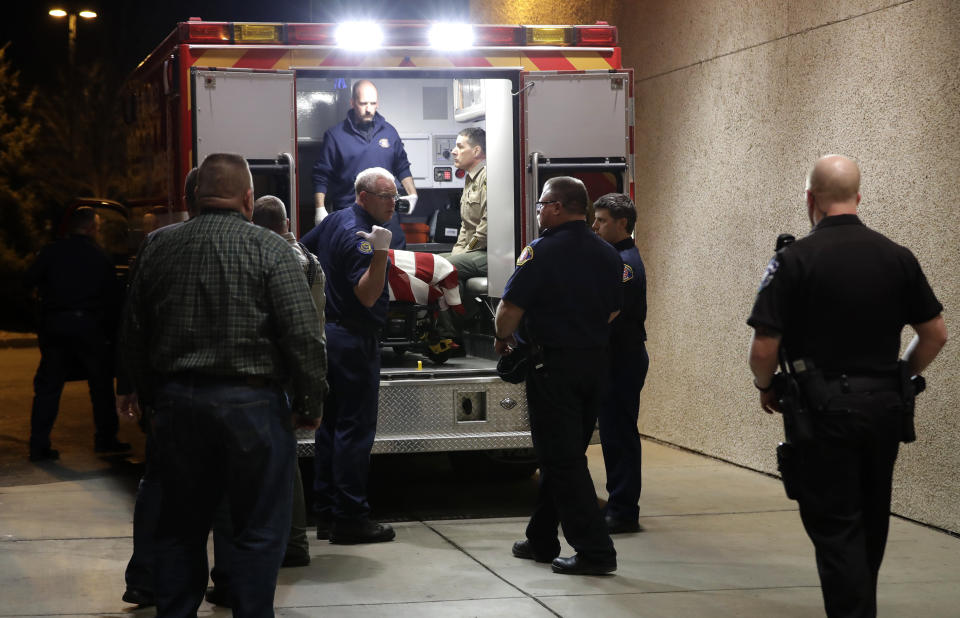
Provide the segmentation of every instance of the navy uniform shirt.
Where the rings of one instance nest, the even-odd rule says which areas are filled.
[[[515,270],[506,285],[503,298],[524,309],[524,327],[535,343],[546,347],[595,348],[607,346],[610,332],[608,320],[611,313],[620,309],[622,300],[622,263],[615,249],[591,230],[583,220],[574,220],[548,229],[522,251]]]
[[[882,375],[896,371],[903,325],[925,322],[936,317],[942,310],[916,259],[910,251],[865,226],[856,215],[838,215],[824,218],[810,234],[789,246],[772,259],[763,278],[748,324],[754,328],[765,327],[782,335],[782,342],[791,361],[801,358],[810,359],[827,374]]]
[[[617,349],[628,349],[634,353],[636,346],[646,341],[645,320],[647,311],[646,296],[646,279],[644,265],[633,238],[629,237],[613,245],[623,262],[622,282],[623,302],[621,312],[611,324],[611,345]]]
[[[321,267],[327,276],[325,289],[326,297],[326,315],[328,322],[349,321],[367,328],[381,328],[385,322],[389,299],[388,288],[385,280],[383,292],[371,308],[364,307],[353,290],[371,263],[374,251],[369,241],[357,235],[357,231],[371,232],[373,225],[381,225],[356,202],[352,207],[333,212],[303,237],[300,241],[318,257]]]
[[[347,208],[355,202],[354,180],[360,172],[371,167],[381,167],[388,170],[400,181],[411,176],[410,165],[402,142],[395,128],[387,122],[379,113],[375,114],[370,131],[360,130],[354,121],[354,113],[352,108],[343,122],[328,129],[323,139],[320,156],[313,169],[314,192],[325,193],[325,204],[328,211]]]
[[[80,234],[74,234],[56,241],[43,248],[27,273],[28,281],[39,289],[42,310],[48,312],[84,310],[100,314],[105,318],[115,320],[119,311],[121,290],[111,258],[90,237]]]

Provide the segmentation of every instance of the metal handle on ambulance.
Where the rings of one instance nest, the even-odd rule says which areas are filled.
[[[299,207],[297,201],[298,190],[297,182],[295,157],[289,153],[279,153],[278,160],[286,160],[287,166],[290,193],[288,202],[290,217],[290,228],[295,234],[299,234]]]
[[[583,170],[600,170],[613,172],[626,170],[627,166],[626,162],[616,162],[602,163],[598,162],[580,163],[562,162],[564,163],[553,163],[546,161],[539,163],[533,163],[543,170],[558,169]]]
[[[538,199],[539,185],[539,170],[541,166],[540,161],[542,154],[538,152],[533,152],[530,156],[530,168],[531,178],[529,200],[528,204],[533,206]],[[522,239],[524,244],[528,243],[539,235],[537,215],[535,207],[527,208],[526,219],[526,228],[529,232],[529,238]]]

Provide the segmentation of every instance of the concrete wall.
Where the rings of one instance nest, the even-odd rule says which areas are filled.
[[[944,307],[949,332],[960,337],[960,323],[954,310],[960,303],[960,3],[955,0],[623,0],[619,2],[582,2],[537,12],[521,6],[514,13],[486,2],[471,3],[477,22],[576,23],[572,18],[605,19],[620,27],[625,66],[636,68],[638,244],[648,269],[651,372],[642,396],[640,429],[644,434],[762,471],[775,472],[773,447],[782,436],[780,421],[761,412],[745,360],[751,331],[744,323],[777,233],[805,234],[809,228],[802,199],[804,175],[817,156],[838,151],[858,159],[863,172],[861,216],[867,224],[914,250]],[[918,442],[902,447],[894,487],[894,512],[960,533],[960,347],[952,341],[927,373],[930,389],[920,399],[917,414]]]

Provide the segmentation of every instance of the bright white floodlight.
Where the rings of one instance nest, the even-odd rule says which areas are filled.
[[[338,47],[350,50],[371,50],[380,48],[383,44],[384,36],[383,32],[378,24],[371,22],[345,22],[338,26],[335,34]]]
[[[468,24],[458,23],[437,23],[432,25],[429,34],[429,40],[432,47],[436,49],[453,51],[468,49],[474,46],[474,36],[472,26]]]

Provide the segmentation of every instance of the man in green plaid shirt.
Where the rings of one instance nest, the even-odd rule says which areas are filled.
[[[151,422],[160,458],[163,500],[156,538],[156,604],[160,615],[194,615],[203,598],[207,577],[206,540],[216,505],[226,496],[234,525],[235,563],[230,565],[234,608],[249,615],[271,615],[277,575],[283,556],[290,523],[295,442],[293,426],[317,427],[326,393],[324,344],[314,304],[299,262],[282,237],[249,222],[253,207],[252,180],[246,161],[239,155],[212,154],[199,167],[197,194],[200,215],[158,236],[143,250],[130,288],[122,328],[122,357],[137,393],[121,397],[118,406],[129,411],[141,402],[152,410]]]

